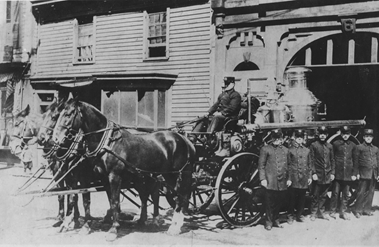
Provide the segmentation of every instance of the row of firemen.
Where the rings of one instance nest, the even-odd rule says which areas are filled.
[[[272,142],[261,149],[259,160],[259,173],[261,184],[265,189],[265,200],[266,214],[265,229],[270,230],[274,227],[281,227],[279,220],[279,211],[282,207],[286,196],[289,195],[288,223],[292,224],[294,220],[298,222],[304,222],[303,214],[308,187],[313,183],[314,187],[311,208],[310,220],[313,221],[317,218],[329,220],[338,216],[345,220],[350,220],[347,210],[350,187],[354,181],[358,181],[357,197],[353,211],[355,217],[359,218],[363,215],[372,216],[372,205],[376,183],[379,178],[378,174],[379,149],[372,144],[373,138],[373,129],[365,129],[363,133],[364,143],[357,145],[350,140],[351,131],[349,126],[343,126],[340,131],[341,139],[337,140],[331,144],[327,142],[328,130],[325,126],[318,128],[317,140],[311,143],[309,147],[304,146],[305,131],[300,129],[295,131],[293,144],[287,149],[283,144],[283,135],[280,129],[272,131]],[[325,203],[328,196],[327,192],[332,188],[332,192],[329,217],[325,212]]]

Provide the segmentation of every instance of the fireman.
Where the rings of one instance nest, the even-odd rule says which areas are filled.
[[[324,205],[327,199],[327,193],[335,176],[335,165],[333,149],[332,145],[326,141],[328,134],[328,130],[325,126],[321,126],[318,130],[318,139],[310,145],[311,162],[312,170],[312,177],[315,184],[315,189],[312,202],[311,215],[310,219],[313,221],[317,218],[329,220],[329,219],[324,213],[325,210]]]
[[[291,184],[288,174],[288,149],[282,145],[283,141],[283,135],[280,129],[272,131],[271,136],[273,140],[271,144],[265,146],[261,148],[258,164],[259,175],[261,184],[265,189],[265,199],[266,215],[265,230],[271,230],[273,226],[276,227],[282,228],[279,221],[279,211],[285,200],[287,189]]]
[[[235,84],[235,77],[224,77],[222,87],[223,91],[218,97],[217,101],[210,108],[205,116],[203,121],[198,122],[196,126],[194,127],[193,132],[202,132],[206,129],[207,132],[213,133],[217,131],[221,131],[225,123],[230,120],[237,120],[241,107],[241,94],[234,90]],[[219,151],[215,153],[216,156],[225,157],[230,155],[230,142],[226,142],[223,146]],[[195,142],[196,136],[192,134],[188,136],[191,140],[191,141]],[[208,119],[212,119],[211,120],[208,126]]]

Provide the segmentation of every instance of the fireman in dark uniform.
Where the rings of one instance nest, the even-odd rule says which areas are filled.
[[[353,170],[353,151],[356,146],[353,142],[349,140],[351,133],[350,126],[344,126],[340,129],[342,140],[336,140],[333,144],[333,148],[335,160],[335,180],[333,181],[333,185],[331,201],[331,211],[330,216],[335,219],[337,211],[337,207],[340,196],[340,192],[342,192],[342,199],[340,205],[339,213],[341,218],[345,220],[350,220],[346,212],[348,202],[349,190],[354,177]]]
[[[358,189],[357,199],[355,205],[355,210],[354,214],[358,219],[362,214],[370,216],[373,215],[371,210],[374,194],[376,182],[379,178],[378,164],[379,160],[379,151],[377,147],[372,145],[373,135],[373,129],[365,129],[363,139],[364,139],[364,143],[357,145],[353,153],[354,169],[354,173],[359,180]]]
[[[207,132],[220,131],[223,126],[228,120],[233,119],[237,119],[241,108],[241,94],[234,90],[235,82],[235,77],[224,77],[224,91],[219,95],[217,100],[214,104],[208,111],[208,116],[212,116],[214,113],[219,112],[220,114],[214,116],[209,126],[208,127]]]
[[[293,183],[289,189],[289,212],[288,223],[292,225],[295,215],[295,207],[296,209],[296,222],[304,222],[304,218],[302,214],[304,210],[306,196],[306,192],[309,186],[312,182],[312,170],[311,165],[310,150],[304,146],[304,139],[305,135],[304,130],[295,130],[295,141],[292,146],[289,150],[288,155],[288,161],[289,179]]]
[[[233,119],[237,120],[241,107],[241,94],[234,90],[235,82],[235,77],[224,77],[223,83],[223,91],[218,97],[217,101],[210,108],[205,116],[205,120],[198,123],[193,130],[193,132],[204,132],[205,130],[212,133],[216,131],[221,131],[223,127],[226,122]],[[215,155],[223,157],[230,155],[230,143],[228,144]],[[190,140],[194,142],[196,141],[196,136],[192,134],[193,135],[189,135]],[[208,119],[212,119],[211,120],[208,126]],[[212,115],[215,114],[215,116]]]
[[[325,210],[324,205],[326,201],[327,197],[327,193],[330,186],[335,177],[335,163],[334,159],[333,148],[331,144],[326,141],[328,134],[328,130],[325,126],[321,126],[318,130],[318,139],[310,145],[310,149],[312,170],[312,178],[315,184],[315,188],[313,196],[311,212],[311,220],[314,221],[316,217],[327,220],[329,219],[324,213]]]
[[[271,144],[265,146],[261,148],[258,164],[259,174],[261,185],[265,188],[265,199],[266,215],[265,230],[271,230],[273,226],[281,228],[279,221],[279,211],[285,200],[287,189],[287,187],[291,185],[288,175],[288,149],[282,145],[283,139],[283,135],[280,129],[272,131],[272,136],[273,140]]]

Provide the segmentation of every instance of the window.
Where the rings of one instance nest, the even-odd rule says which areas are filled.
[[[37,90],[35,95],[36,97],[35,99],[40,108],[40,112],[45,112],[47,108],[54,100],[54,99],[58,97],[58,92],[54,90]]]
[[[94,17],[89,20],[74,20],[74,52],[73,64],[89,64],[94,63],[95,45],[95,31],[94,27],[95,17]]]
[[[166,126],[166,92],[159,90],[144,90],[122,91],[106,91],[102,90],[102,111],[106,117],[118,124],[125,126],[131,127],[154,128],[152,129],[165,128]]]
[[[11,17],[12,5],[12,1],[7,1],[6,6],[6,23],[11,23]]]
[[[169,8],[166,12],[162,12],[150,13],[144,12],[145,16],[145,35],[144,58],[148,60],[150,59],[154,60],[155,59],[168,59],[168,47],[169,41],[168,43],[169,23]]]

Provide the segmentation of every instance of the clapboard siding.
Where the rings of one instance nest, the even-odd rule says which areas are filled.
[[[95,73],[99,73],[116,71],[135,72],[157,72],[178,74],[177,81],[173,84],[170,107],[172,121],[186,120],[198,116],[200,112],[205,113],[210,104],[209,99],[211,32],[211,12],[210,3],[170,9],[169,30],[169,52],[170,56],[167,61],[143,61],[143,54],[143,20],[143,12],[120,13],[100,16],[96,17],[95,63],[84,65],[72,65],[73,51],[73,20],[45,25],[41,25],[39,36],[41,43],[38,52],[38,66],[33,72],[34,76],[55,78],[66,77],[89,76]]]

